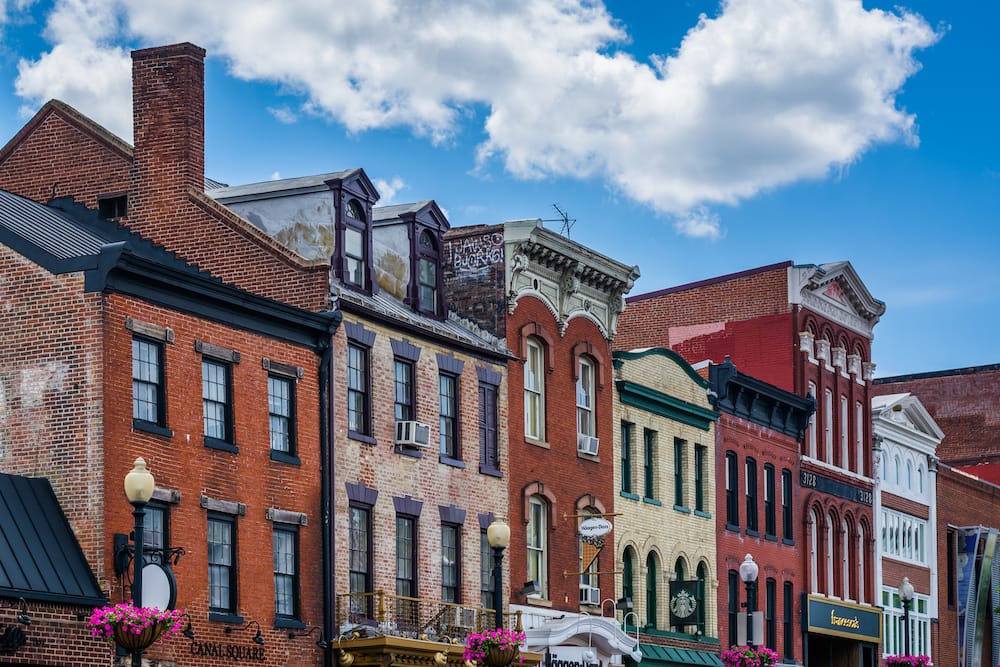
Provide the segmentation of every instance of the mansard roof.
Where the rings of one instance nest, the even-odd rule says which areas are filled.
[[[375,201],[380,197],[362,168],[353,168],[341,171],[266,181],[241,185],[220,187],[206,187],[206,194],[221,203],[228,204],[254,200],[293,196],[317,192],[330,191],[331,183],[338,184],[352,182],[368,197]]]
[[[444,213],[434,200],[424,200],[419,202],[373,207],[372,212],[373,224],[377,226],[394,223],[416,221],[433,227],[442,233],[450,230],[450,225]]]

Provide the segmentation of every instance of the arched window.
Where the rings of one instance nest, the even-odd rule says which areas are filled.
[[[864,525],[859,524],[857,530],[856,543],[857,557],[856,555],[857,567],[857,601],[863,604],[866,600],[866,588],[867,578],[865,570],[866,566],[865,551],[867,542],[866,535],[866,530]]]
[[[685,580],[686,571],[685,564],[683,558],[678,558],[675,564],[674,570],[675,574],[675,580],[681,581]]]
[[[534,581],[538,584],[539,591],[538,595],[545,599],[549,599],[547,568],[547,538],[548,504],[545,498],[539,495],[532,495],[529,500],[529,518],[527,528],[527,569],[528,579]]]
[[[426,229],[421,231],[418,239],[417,254],[417,296],[418,308],[420,312],[437,315],[439,311],[439,254],[437,241],[432,233]]]
[[[905,468],[906,469],[905,486],[906,490],[912,490],[912,481],[913,473],[912,464],[908,459]]]
[[[367,240],[368,226],[364,208],[358,200],[353,198],[348,201],[346,209],[343,252],[344,270],[342,278],[344,282],[360,287],[365,287],[367,276]]]
[[[807,438],[808,446],[808,456],[814,459],[817,458],[816,412],[815,409],[810,415],[808,427],[808,434]],[[814,400],[818,400],[817,391],[817,385],[811,381],[808,384],[808,393]]]
[[[707,636],[706,631],[706,591],[708,576],[708,571],[705,563],[699,563],[696,571],[696,575],[698,582],[698,597],[697,616],[698,630],[700,630],[703,636]]]
[[[635,553],[631,547],[626,547],[623,554],[622,579],[622,597],[634,600],[634,575]]]
[[[809,539],[810,559],[810,591],[814,593],[819,593],[818,581],[818,518],[814,510],[810,509],[808,520],[810,533]]]
[[[825,563],[826,561],[826,588],[824,592],[828,595],[834,595],[836,590],[834,582],[835,578],[835,548],[834,531],[835,519],[831,512],[826,518]]]
[[[894,482],[896,487],[899,488],[901,484],[901,462],[898,455],[894,457]]]
[[[544,344],[538,337],[531,336],[526,339],[525,346],[524,377],[524,404],[525,436],[534,439],[545,440],[545,353]]]
[[[924,469],[921,464],[917,469],[917,479],[918,491],[922,496],[924,493]]]
[[[651,552],[647,557],[646,562],[647,575],[646,578],[646,626],[649,628],[656,628],[658,623],[657,612],[657,593],[658,571],[657,562],[655,554]]]
[[[596,437],[595,410],[595,371],[594,362],[586,357],[580,355],[578,363],[578,377],[576,387],[577,429],[578,436]]]
[[[841,592],[842,598],[846,600],[851,599],[851,570],[850,566],[851,562],[850,553],[850,533],[846,519],[841,522],[840,534],[841,558],[841,580],[842,578]]]

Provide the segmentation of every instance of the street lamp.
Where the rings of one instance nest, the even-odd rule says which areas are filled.
[[[910,647],[910,626],[909,617],[910,609],[914,595],[914,588],[907,577],[904,576],[898,588],[898,593],[903,605],[904,617],[904,656],[911,656]]]
[[[748,553],[739,568],[740,576],[746,587],[746,595],[747,599],[745,605],[747,609],[747,645],[753,648],[753,628],[756,597],[756,585],[759,569],[758,564],[753,560],[752,556]]]
[[[502,602],[502,568],[503,552],[510,542],[510,528],[501,518],[496,517],[487,529],[487,540],[493,552],[493,584],[494,588],[493,595],[493,603],[495,615],[496,629],[503,629]]]
[[[154,476],[147,470],[145,460],[140,457],[135,460],[133,469],[125,476],[124,483],[125,493],[129,501],[133,506],[134,528],[134,557],[133,561],[134,571],[131,591],[134,605],[138,607],[142,607],[142,577],[144,537],[143,533],[145,512],[145,507],[152,496],[155,486]],[[132,653],[132,667],[141,667],[141,659],[142,649],[135,649]]]

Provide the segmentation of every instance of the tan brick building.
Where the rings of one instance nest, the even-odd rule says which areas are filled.
[[[619,420],[615,441],[615,487],[617,491],[615,545],[618,575],[616,589],[633,603],[634,610],[625,623],[639,632],[644,663],[658,660],[653,646],[672,646],[692,664],[714,664],[710,662],[695,663],[704,652],[718,653],[716,521],[715,495],[716,481],[715,439],[718,414],[710,402],[709,383],[678,354],[662,347],[628,352],[614,352],[615,394],[614,413]]]

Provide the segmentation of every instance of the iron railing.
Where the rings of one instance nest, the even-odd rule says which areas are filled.
[[[380,590],[376,592],[337,594],[336,621],[339,634],[349,637],[354,635],[363,636],[374,634],[451,643],[464,643],[468,634],[495,628],[495,610],[480,607],[388,594]],[[504,615],[507,620],[514,620],[516,629],[520,629],[520,613]]]

